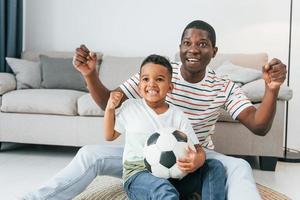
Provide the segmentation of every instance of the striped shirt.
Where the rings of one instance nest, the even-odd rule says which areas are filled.
[[[180,108],[187,116],[198,138],[201,145],[206,148],[215,149],[211,137],[215,130],[215,125],[220,114],[220,108],[222,108],[229,112],[233,119],[236,119],[240,112],[253,104],[249,100],[244,94],[239,86],[232,81],[227,79],[221,78],[212,70],[207,68],[205,76],[203,80],[197,83],[190,83],[184,80],[180,72],[180,64],[176,63],[172,63],[173,71],[172,81],[174,85],[174,88],[172,92],[167,94],[166,101]],[[128,98],[140,98],[138,90],[139,74],[136,74],[119,86]]]

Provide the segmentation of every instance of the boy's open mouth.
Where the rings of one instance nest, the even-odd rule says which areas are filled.
[[[150,89],[146,90],[147,93],[151,95],[155,95],[158,94],[158,91],[154,89]]]

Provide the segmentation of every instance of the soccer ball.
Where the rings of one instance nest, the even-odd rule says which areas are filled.
[[[176,160],[187,155],[187,151],[186,150],[188,146],[189,146],[195,150],[194,146],[191,143],[187,136],[183,133],[173,128],[162,128],[156,132],[151,135],[147,140],[144,147],[143,151],[144,157],[144,162],[147,169],[154,175],[158,177],[166,178],[166,179],[170,178],[181,179],[187,174],[179,169]]]

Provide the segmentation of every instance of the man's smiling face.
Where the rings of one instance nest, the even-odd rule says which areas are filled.
[[[212,57],[213,58],[217,52],[217,48],[213,46],[211,41],[209,38],[208,32],[203,30],[194,28],[190,28],[185,31],[184,34],[183,38],[180,45],[180,56],[183,68],[187,71],[191,73],[198,73],[205,72],[206,67],[209,63]]]

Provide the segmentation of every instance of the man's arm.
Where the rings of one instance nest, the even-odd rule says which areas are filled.
[[[107,106],[105,110],[104,121],[104,138],[108,141],[112,141],[116,139],[116,138],[120,136],[120,135],[121,134],[114,130],[115,126],[115,110],[118,105],[119,105],[121,100],[123,96],[123,93],[117,92],[111,92],[110,95],[110,97],[108,101]]]
[[[285,81],[286,75],[286,67],[280,60],[276,59],[272,59],[268,64],[263,67],[263,78],[265,81],[265,93],[261,105],[257,109],[254,107],[249,107],[244,110],[238,115],[237,119],[254,133],[258,135],[264,136],[268,132],[272,125],[273,120],[276,112],[276,104],[277,98],[281,84]]]
[[[96,69],[97,61],[97,57],[95,53],[89,51],[89,50],[85,45],[81,45],[78,49],[77,47],[73,60],[73,64],[76,69],[82,74],[86,82],[87,86],[88,89],[92,97],[97,104],[104,110],[105,110],[110,94],[111,91],[105,87],[99,78],[99,77],[98,73]],[[125,95],[123,95],[123,98],[121,102],[125,101],[127,99]],[[120,92],[122,92],[123,91],[119,88],[115,89]]]

